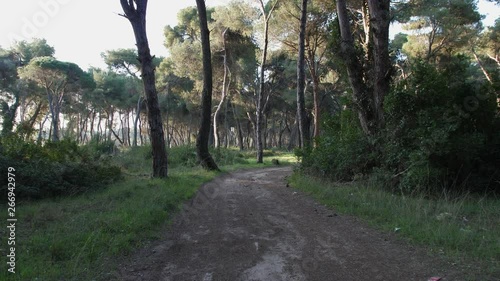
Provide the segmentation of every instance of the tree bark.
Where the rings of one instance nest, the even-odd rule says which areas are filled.
[[[263,149],[262,136],[263,102],[263,97],[265,89],[265,66],[267,58],[269,29],[269,23],[271,16],[279,1],[280,0],[276,0],[270,10],[266,13],[264,4],[263,0],[259,0],[260,8],[264,18],[264,42],[263,51],[261,59],[260,69],[259,86],[259,90],[257,94],[256,112],[255,131],[256,138],[255,136],[257,155],[257,163],[263,163]]]
[[[168,174],[166,146],[165,142],[162,119],[157,94],[155,83],[155,67],[153,63],[153,59],[151,55],[146,32],[146,20],[147,0],[120,0],[121,5],[125,14],[123,16],[129,20],[132,26],[135,36],[141,70],[141,75],[143,83],[146,100],[148,119],[150,131],[153,159],[153,177],[165,178]]]
[[[43,143],[42,142],[43,128],[49,116],[50,111],[47,111],[46,116],[45,114],[44,120],[40,122],[39,133],[38,132],[37,143],[39,144]]]
[[[342,42],[341,47],[342,56],[346,65],[349,80],[353,93],[353,99],[357,109],[360,122],[363,131],[367,136],[374,135],[384,126],[383,102],[385,95],[389,90],[390,85],[391,67],[388,48],[390,16],[390,0],[368,0],[368,4],[370,20],[369,29],[364,31],[371,35],[369,44],[373,44],[373,52],[373,56],[368,53],[364,56],[358,53],[356,49],[351,31],[347,9],[346,0],[337,0],[337,10]],[[367,51],[372,49],[368,46]]]
[[[368,0],[368,4],[370,15],[371,28],[372,30],[371,35],[373,38],[373,54],[374,62],[373,81],[375,82],[373,88],[373,106],[377,130],[383,127],[385,122],[383,108],[383,103],[385,95],[390,91],[390,82],[392,71],[392,67],[389,52],[389,30],[391,17],[390,12],[390,0]]]
[[[235,109],[234,103],[231,102],[232,111],[233,113],[234,119],[236,123],[237,137],[238,142],[239,150],[242,151],[244,150],[244,146],[243,133],[241,128],[241,124]]]
[[[34,130],[35,124],[41,111],[43,103],[42,105],[41,101],[37,106],[34,113],[33,114],[28,121],[28,126],[29,134],[28,132],[25,136],[25,138],[29,138],[31,134]]]
[[[219,115],[219,113],[224,103],[225,103],[228,84],[227,82],[228,78],[228,71],[229,73],[227,62],[227,58],[226,37],[226,33],[228,29],[227,28],[222,32],[223,48],[223,69],[224,67],[223,76],[223,82],[221,94],[221,99],[214,113],[213,120],[214,145],[217,149],[220,145],[220,139],[217,120]]]
[[[309,139],[309,127],[307,124],[307,119],[305,107],[305,43],[305,37],[307,18],[307,0],[302,0],[301,13],[300,23],[299,42],[299,49],[297,65],[297,112],[299,127],[299,134],[300,142],[303,148],[307,148],[310,144]]]
[[[59,118],[60,108],[59,99],[55,100],[54,101],[55,95],[54,96],[48,88],[47,91],[47,95],[50,113],[52,118],[51,125],[51,139],[54,143],[55,142],[59,141]],[[62,96],[61,99],[62,101]]]
[[[202,113],[199,131],[196,142],[198,160],[199,160],[203,168],[210,170],[219,170],[208,149],[208,144],[210,136],[211,105],[212,103],[212,73],[211,56],[209,32],[207,20],[207,16],[205,2],[204,0],[196,0],[200,25],[203,62],[203,73],[202,106]]]
[[[478,64],[478,65],[482,71],[485,77],[491,86],[492,84],[493,86],[493,80],[488,72],[484,66],[482,62],[477,54],[473,48],[472,51],[472,52],[476,61]]]
[[[134,125],[133,142],[133,146],[136,147],[137,145],[138,128],[138,124],[140,117],[140,113],[142,102],[142,97],[139,97],[136,108],[136,115],[134,121]]]

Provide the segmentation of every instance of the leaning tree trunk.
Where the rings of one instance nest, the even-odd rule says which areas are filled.
[[[206,8],[204,0],[196,0],[200,25],[203,62],[203,78],[202,101],[201,100],[202,108],[202,113],[199,131],[196,142],[197,152],[197,156],[200,163],[205,169],[212,170],[219,170],[208,149],[208,144],[210,136],[211,105],[212,103],[212,73],[211,56],[209,32],[207,20]]]
[[[123,16],[129,20],[132,26],[134,33],[138,50],[138,59],[141,65],[141,74],[145,92],[148,118],[149,123],[153,158],[153,177],[166,178],[168,173],[166,148],[162,121],[155,83],[155,69],[149,47],[146,31],[146,18],[147,0],[120,0],[120,2],[125,14]]]
[[[308,125],[305,107],[305,64],[305,37],[307,17],[307,0],[302,0],[299,40],[299,51],[297,65],[297,114],[299,126],[299,136],[302,147],[307,148],[309,145],[309,127]]]

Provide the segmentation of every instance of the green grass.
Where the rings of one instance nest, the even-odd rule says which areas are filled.
[[[47,200],[36,202],[19,202],[17,210],[18,221],[16,230],[17,256],[16,278],[7,280],[68,280],[91,280],[96,277],[103,280],[110,279],[95,273],[108,271],[106,263],[113,257],[119,257],[127,254],[147,241],[158,237],[158,230],[167,223],[169,218],[185,200],[191,198],[201,184],[213,178],[216,174],[198,169],[179,171],[172,171],[170,177],[165,180],[142,178],[129,178],[122,182],[114,184],[102,191],[90,193],[76,197]],[[3,263],[0,280],[11,276],[6,274],[5,262]],[[1,244],[7,246],[6,235],[3,227]],[[5,222],[6,218],[3,211],[1,220]],[[2,257],[6,255],[2,248]]]
[[[430,200],[423,197],[407,197],[392,194],[371,183],[346,183],[342,184],[327,182],[296,172],[289,179],[292,186],[311,195],[320,202],[340,213],[352,215],[362,218],[371,225],[386,231],[396,232],[401,236],[415,244],[428,246],[430,250],[436,254],[442,254],[446,257],[464,265],[477,265],[490,274],[500,274],[500,201],[496,199],[491,199],[468,196],[452,199],[446,197],[436,200]]]
[[[182,204],[194,195],[202,184],[214,178],[218,173],[205,171],[196,166],[194,149],[184,147],[169,149],[170,162],[169,179],[151,179],[149,148],[141,147],[128,150],[112,157],[112,163],[121,166],[126,178],[103,189],[92,191],[76,196],[32,201],[17,202],[16,215],[18,221],[16,225],[16,275],[8,274],[5,261],[0,264],[0,280],[109,280],[112,276],[108,275],[116,265],[116,261],[138,249],[149,241],[158,239],[172,217]],[[271,166],[271,160],[275,158],[284,164],[293,162],[293,157],[288,153],[267,151],[264,164],[257,164],[254,158],[234,150],[221,149],[212,152],[224,172],[238,169]],[[7,249],[7,229],[3,226],[0,230],[0,254],[6,261]],[[6,204],[1,204],[0,221],[6,222],[7,208]]]

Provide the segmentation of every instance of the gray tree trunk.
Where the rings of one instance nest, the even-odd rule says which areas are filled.
[[[300,144],[305,148],[309,146],[309,127],[308,125],[305,107],[305,41],[305,37],[307,18],[307,0],[302,0],[301,15],[300,23],[299,44],[299,51],[297,65],[297,112],[299,128],[299,132]]]

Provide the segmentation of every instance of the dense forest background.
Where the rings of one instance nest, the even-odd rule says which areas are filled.
[[[274,148],[292,151],[301,159],[301,169],[307,173],[339,181],[367,179],[379,182],[388,189],[396,192],[434,194],[444,190],[486,192],[500,191],[500,121],[499,117],[500,57],[500,18],[493,26],[483,27],[476,0],[433,1],[419,0],[391,2],[382,0],[378,6],[368,1],[311,1],[271,0],[266,3],[259,1],[235,1],[223,6],[208,8],[207,16],[210,38],[213,84],[210,146],[214,148],[231,148],[256,151],[256,157],[262,157],[263,149]],[[82,70],[77,64],[56,60],[54,48],[45,39],[33,39],[0,49],[0,110],[1,114],[0,161],[1,171],[14,166],[19,172],[19,196],[35,198],[74,193],[120,179],[120,168],[109,164],[110,156],[129,148],[151,145],[140,63],[136,49],[105,50],[101,55],[108,68]],[[165,45],[171,56],[152,58],[156,69],[156,86],[167,148],[195,145],[201,117],[201,94],[203,87],[203,73],[200,24],[196,6],[179,11],[177,26],[166,26],[164,30]],[[390,23],[400,23],[404,31],[389,39]],[[300,69],[306,79],[300,85]]]

